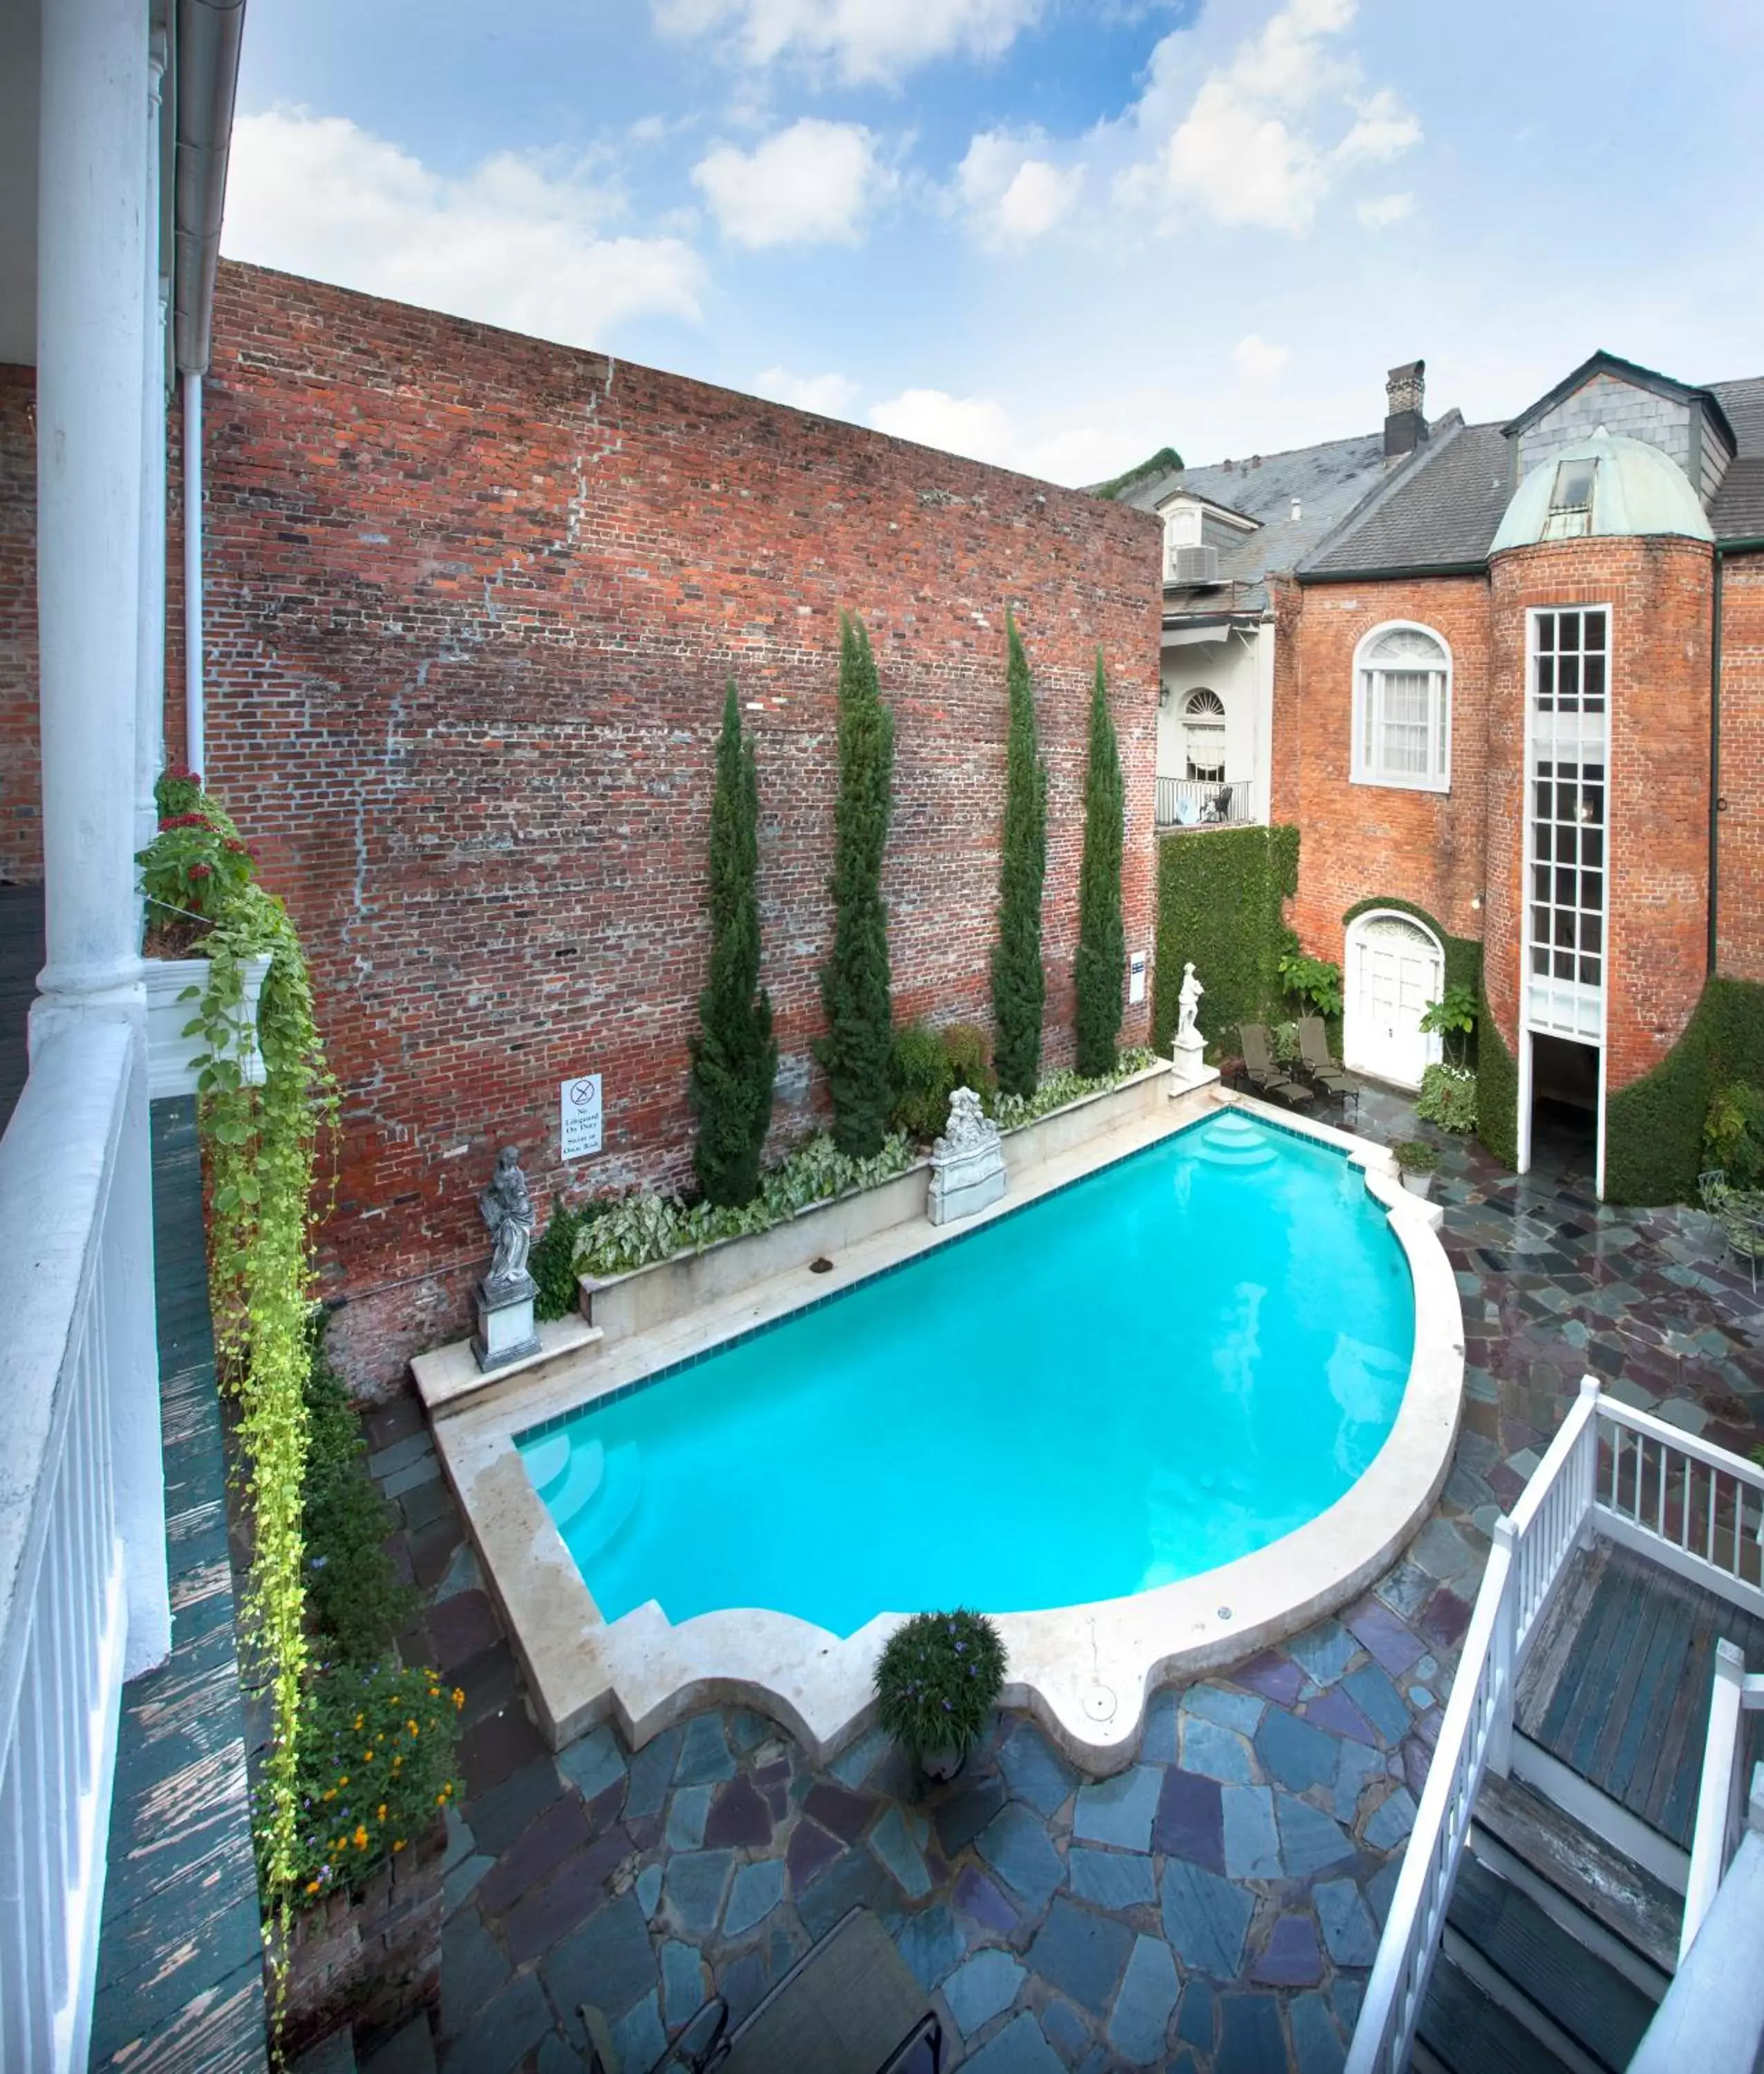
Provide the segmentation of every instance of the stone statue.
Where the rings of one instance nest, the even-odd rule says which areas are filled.
[[[997,1126],[985,1117],[980,1095],[972,1088],[956,1088],[951,1095],[944,1133],[933,1143],[933,1159],[946,1159],[997,1143],[1000,1135]]]
[[[481,1214],[494,1243],[492,1261],[483,1285],[485,1299],[494,1307],[531,1295],[535,1287],[527,1270],[535,1218],[528,1186],[519,1166],[518,1149],[510,1146],[499,1152],[492,1182],[477,1199]]]
[[[944,1132],[932,1145],[932,1173],[927,1194],[927,1216],[935,1225],[974,1213],[1002,1197],[1007,1183],[998,1125],[985,1116],[979,1093],[969,1088],[959,1088],[952,1093]]]
[[[1175,1042],[1184,1050],[1192,1048],[1199,1035],[1196,1025],[1198,1005],[1205,990],[1196,976],[1192,961],[1184,964],[1184,974],[1179,996],[1179,1021]]]

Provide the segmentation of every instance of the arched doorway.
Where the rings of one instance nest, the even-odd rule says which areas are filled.
[[[1441,1057],[1441,1039],[1420,1031],[1420,1018],[1444,994],[1444,948],[1431,931],[1410,915],[1384,909],[1358,915],[1348,928],[1344,991],[1343,1060],[1350,1070],[1404,1088],[1419,1088],[1425,1067]]]

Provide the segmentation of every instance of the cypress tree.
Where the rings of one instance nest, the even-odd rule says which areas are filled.
[[[881,872],[891,804],[892,716],[881,701],[876,668],[866,631],[860,621],[842,614],[838,734],[840,772],[834,864],[829,888],[835,907],[834,942],[820,977],[827,1031],[816,1051],[830,1082],[835,1143],[848,1155],[868,1158],[879,1151],[886,1134],[890,1100],[891,1005],[886,910],[881,889]]]
[[[1099,1077],[1114,1070],[1122,1011],[1122,985],[1125,954],[1121,890],[1124,795],[1115,735],[1108,706],[1102,655],[1098,651],[1091,715],[1084,838],[1079,892],[1079,935],[1075,969],[1075,1064],[1080,1075]]]
[[[730,678],[725,698],[710,818],[708,903],[713,934],[708,982],[699,999],[700,1033],[692,1041],[690,1097],[699,1127],[694,1163],[706,1200],[717,1205],[737,1205],[750,1200],[758,1191],[761,1155],[771,1117],[777,1056],[769,997],[758,985],[761,944],[758,890],[758,771],[753,742],[743,736],[734,681]]]
[[[999,1086],[1005,1092],[1027,1097],[1035,1093],[1039,1072],[1044,994],[1041,945],[1042,908],[1046,861],[1047,769],[1038,756],[1033,690],[1026,655],[1013,617],[1007,609],[1009,734],[1002,852],[998,935],[991,960],[994,1022],[994,1065]]]

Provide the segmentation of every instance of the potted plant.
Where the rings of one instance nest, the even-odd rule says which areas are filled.
[[[1006,1654],[994,1624],[984,1616],[960,1608],[950,1612],[920,1613],[906,1621],[890,1637],[877,1663],[874,1680],[882,1725],[934,1779],[948,1779],[958,1773],[969,1750],[983,1733],[1003,1684]]]
[[[1434,1146],[1421,1140],[1405,1140],[1393,1145],[1392,1151],[1398,1162],[1403,1185],[1412,1193],[1425,1197],[1430,1195],[1433,1174],[1438,1164],[1438,1155]]]
[[[236,972],[211,1001],[212,960],[198,950],[254,876],[254,858],[224,814],[204,796],[193,773],[172,766],[155,786],[160,819],[153,843],[137,855],[147,909],[143,956],[147,1010],[149,1090],[151,1098],[196,1093],[201,1061],[223,1058],[236,1066],[242,1084],[261,1086],[266,1072],[256,1038],[258,1002],[272,960],[264,953],[238,959]]]

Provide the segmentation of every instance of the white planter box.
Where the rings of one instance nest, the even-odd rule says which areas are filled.
[[[196,1093],[196,1073],[192,1062],[206,1050],[204,1039],[183,1035],[199,1010],[200,993],[207,989],[210,961],[204,958],[164,959],[143,959],[147,1006],[147,1041],[150,1100]],[[244,997],[240,1008],[238,1055],[246,1084],[262,1085],[266,1068],[257,1043],[256,1021],[259,998],[272,961],[267,954],[246,960],[244,970]],[[180,998],[193,985],[199,994],[187,1000]]]

